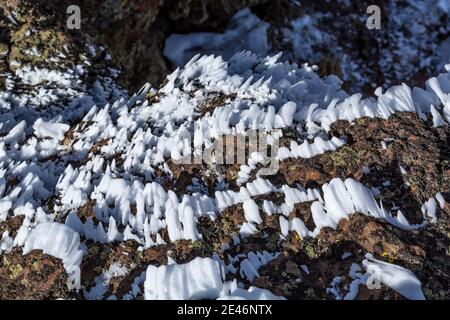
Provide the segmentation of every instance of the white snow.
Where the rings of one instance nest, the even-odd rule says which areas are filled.
[[[243,206],[244,211],[247,222],[251,223],[253,222],[257,224],[261,224],[262,220],[259,213],[259,209],[255,202],[251,199],[244,201]]]
[[[441,209],[443,209],[445,207],[445,203],[446,203],[444,198],[442,194],[439,192],[438,192],[435,197],[438,202]]]
[[[269,291],[265,289],[258,288],[251,285],[247,290],[240,288],[236,280],[230,282],[226,282],[223,287],[221,294],[218,298],[218,300],[284,300],[286,298],[275,295]]]
[[[63,139],[64,138],[64,134],[69,130],[70,126],[66,124],[46,122],[40,118],[38,119],[37,119],[33,125],[34,133],[38,138],[51,138],[55,139],[59,141]]]
[[[450,71],[428,80],[426,89],[410,88],[405,85],[377,91],[377,98],[364,98],[359,94],[349,95],[340,88],[341,82],[335,77],[320,78],[311,67],[280,62],[280,56],[264,57],[246,51],[234,54],[226,61],[223,57],[197,56],[170,75],[164,87],[157,91],[148,85],[129,99],[121,98],[107,105],[105,96],[100,103],[93,96],[70,104],[62,116],[51,108],[57,92],[43,93],[39,98],[46,112],[34,105],[23,117],[5,98],[6,93],[0,93],[0,223],[13,215],[25,215],[24,222],[13,241],[14,246],[24,245],[24,253],[37,248],[61,259],[74,284],[79,287],[79,267],[83,253],[83,241],[90,240],[101,243],[135,240],[142,249],[180,240],[200,240],[203,236],[197,227],[200,218],[218,219],[225,208],[242,203],[246,221],[232,240],[236,245],[242,238],[260,231],[263,220],[261,214],[278,215],[282,239],[293,231],[303,238],[316,236],[324,226],[335,228],[340,221],[357,212],[385,221],[405,230],[417,229],[423,225],[410,225],[402,211],[392,213],[377,202],[371,189],[353,179],[333,179],[318,189],[305,189],[297,185],[276,187],[266,179],[258,177],[250,182],[251,172],[261,164],[262,154],[253,152],[249,161],[241,166],[239,191],[222,188],[211,196],[201,188],[191,188],[181,195],[165,188],[158,172],[173,176],[165,157],[179,158],[190,155],[209,147],[222,135],[245,136],[248,129],[268,131],[282,127],[297,131],[299,138],[277,152],[278,159],[309,158],[338,149],[346,143],[346,137],[332,137],[331,125],[340,119],[352,122],[364,116],[386,118],[395,113],[404,111],[415,112],[420,116],[431,114],[435,125],[448,125],[450,118]],[[180,298],[184,299],[274,297],[270,292],[255,288],[245,289],[237,284],[223,283],[222,265],[214,259],[197,258],[188,263],[148,267],[144,295],[150,299]],[[35,70],[29,74],[21,71],[24,81],[38,85],[46,81],[79,81],[70,77]],[[297,203],[312,202],[311,210],[315,228],[308,231],[302,218],[287,219]],[[442,209],[446,202],[440,193],[423,204],[424,215],[436,222],[438,204]],[[236,274],[249,279],[257,277],[258,263],[248,257],[236,267]],[[200,118],[198,107],[219,93],[229,97],[214,110]],[[98,224],[91,217],[83,225],[76,212],[89,201]],[[265,199],[260,210],[253,197],[273,194],[285,196],[281,205]],[[4,232],[1,244],[2,250],[11,249],[11,236]],[[73,124],[73,137],[68,145],[62,142],[70,127],[67,123]],[[265,24],[254,17],[256,29],[260,36],[265,31]],[[189,52],[175,52],[174,60],[185,60]],[[146,94],[159,95],[159,101],[150,104]],[[50,196],[54,202],[53,213],[47,206]],[[211,39],[218,37],[223,45],[224,35],[211,35]],[[15,179],[20,183],[12,186],[7,182]],[[274,131],[267,142],[278,138]],[[233,38],[242,34],[233,29]],[[244,11],[240,17],[249,16],[250,11]],[[165,230],[169,239],[162,239]]]
[[[435,199],[433,198],[431,198],[423,204],[421,209],[424,214],[430,218],[432,223],[436,223],[437,219],[436,211],[437,209],[437,203]]]
[[[333,151],[345,144],[345,141],[341,139],[336,137],[332,137],[332,139],[327,141],[319,137],[315,137],[313,143],[309,143],[306,139],[302,144],[298,145],[295,141],[291,141],[290,151],[283,151],[281,147],[277,158],[280,160],[283,160],[290,157],[299,158],[304,158],[308,159],[324,153],[328,151]]]
[[[14,240],[13,238],[9,236],[9,232],[8,231],[4,231],[0,240],[0,253],[5,252],[6,254],[10,252],[11,251],[14,244]]]
[[[249,50],[256,53],[266,55],[269,49],[266,34],[268,25],[251,13],[249,9],[245,9],[238,12],[233,18],[231,25],[235,25],[222,34],[201,32],[203,33],[185,34],[173,34],[166,39],[164,50],[164,55],[176,66],[183,66],[196,54],[195,49],[202,48],[201,54],[221,53],[219,54],[228,60],[234,53],[244,50]]]
[[[151,265],[147,268],[146,279],[144,284],[145,292],[145,299],[150,300],[164,300],[169,299],[173,300],[196,299],[214,299],[218,297],[223,287],[223,277],[224,271],[218,262],[210,258],[202,258],[198,257],[185,264],[173,264],[165,266],[156,267]]]
[[[103,298],[109,288],[109,284],[112,279],[116,277],[121,277],[125,276],[129,274],[128,268],[122,266],[117,262],[113,262],[110,266],[105,272],[98,276],[94,279],[95,285],[87,291],[84,295],[86,299],[93,300],[99,300]]]
[[[421,287],[421,283],[411,271],[402,267],[375,259],[371,254],[367,254],[366,257],[362,264],[369,274],[373,275],[383,283],[396,291],[408,299],[415,300],[425,300],[425,298]]]
[[[363,185],[350,177],[344,181],[338,178],[334,178],[330,182],[323,185],[322,188],[324,195],[323,203],[319,201],[314,201],[311,206],[312,216],[316,227],[312,235],[317,235],[322,227],[330,227],[335,228],[341,219],[348,219],[349,215],[357,212],[377,218],[383,219],[392,224],[403,229],[408,230],[421,227],[427,222],[417,225],[410,225],[406,218],[399,210],[396,216],[384,209],[382,205],[377,204],[371,191]],[[431,217],[435,207],[429,205]],[[435,199],[432,199],[430,203]]]
[[[1,199],[0,202],[0,222],[4,221],[6,218],[7,214],[9,210],[12,206],[12,202],[8,200],[4,199]]]
[[[25,242],[23,250],[24,254],[36,249],[41,250],[45,253],[53,256],[62,260],[64,266],[76,288],[80,288],[80,271],[79,267],[83,256],[83,252],[80,248],[80,241],[79,234],[72,229],[62,224],[54,222],[46,222],[37,225],[29,234]]]
[[[342,261],[343,260],[353,255],[349,252],[344,252],[342,256],[341,257]]]
[[[262,266],[268,263],[279,255],[279,253],[271,254],[266,251],[261,252],[263,253],[257,252],[250,252],[247,254],[247,258],[241,261],[239,269],[240,269],[240,273],[241,277],[246,278],[251,282],[255,277],[259,277],[258,269]]]

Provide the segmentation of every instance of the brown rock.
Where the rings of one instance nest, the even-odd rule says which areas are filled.
[[[0,299],[56,299],[60,298],[65,299],[70,299],[75,297],[75,292],[68,290],[67,283],[68,279],[61,260],[44,254],[39,250],[34,250],[26,255],[22,255],[22,251],[16,248],[11,253],[2,255],[0,263]]]

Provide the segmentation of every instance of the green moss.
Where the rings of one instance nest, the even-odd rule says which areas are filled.
[[[36,271],[38,271],[40,269],[40,265],[39,261],[34,261],[31,266],[31,270]]]
[[[317,254],[313,246],[309,244],[304,248],[305,250],[306,255],[310,258],[316,258],[317,256]]]
[[[290,283],[284,283],[282,289],[284,293],[284,295],[288,296],[292,295],[293,291],[293,289],[294,289]]]
[[[11,272],[10,279],[15,279],[20,276],[20,275],[23,271],[23,267],[19,264],[14,264],[16,265],[11,265],[9,268],[10,274]]]
[[[43,66],[53,66],[59,68],[64,68],[75,65],[76,56],[70,53],[75,51],[79,53],[87,51],[84,47],[75,45],[72,37],[64,33],[64,31],[58,27],[58,14],[48,14],[42,11],[37,7],[18,4],[15,11],[16,15],[16,19],[20,22],[20,27],[10,29],[10,50],[9,61],[19,61],[22,65]],[[66,57],[57,61],[52,61],[52,58],[58,58],[60,53],[64,53]],[[64,50],[67,46],[70,50]]]
[[[390,254],[389,252],[383,251],[381,254],[382,257],[386,259],[385,260],[389,262],[390,263],[394,263],[396,260],[396,253]]]
[[[299,277],[302,275],[300,270],[298,266],[295,262],[289,261],[287,261],[285,267],[286,265],[286,272],[290,274]]]
[[[4,256],[3,259],[3,266],[8,267],[10,265],[10,261],[8,260],[6,256]]]
[[[232,212],[226,211],[224,211],[221,216],[220,222],[221,226],[220,226],[223,231],[223,233],[230,236],[237,233],[239,230],[239,228],[235,223],[232,218]],[[233,209],[243,213],[243,209],[242,204],[238,204],[238,205]]]
[[[426,297],[429,298],[433,297],[433,293],[432,290],[431,290],[428,288],[423,288],[423,292]]]
[[[23,286],[28,287],[29,285],[30,284],[28,280],[24,278],[23,280],[22,278],[20,282]]]
[[[106,260],[109,256],[111,252],[111,249],[109,247],[105,247],[101,252],[100,254],[100,258],[103,260]]]
[[[413,166],[415,162],[415,160],[413,156],[407,153],[405,153],[402,158],[404,164],[408,166],[409,167]]]
[[[280,238],[279,233],[275,232],[274,233],[270,235],[267,239],[267,241],[266,245],[269,251],[276,251],[278,248],[279,236]]]
[[[366,117],[361,117],[363,118],[358,118],[353,122],[357,125],[365,125],[363,124],[367,123],[368,118]]]
[[[306,297],[309,299],[318,299],[318,295],[316,293],[313,288],[308,288],[305,292]]]
[[[98,266],[94,268],[94,270],[97,274],[101,274],[103,272],[103,268],[100,266]]]
[[[190,246],[190,249],[193,250],[201,250],[205,249],[206,246],[204,242],[199,240],[195,241],[193,241]]]
[[[331,158],[333,162],[334,166],[339,167],[346,168],[350,168],[354,167],[358,164],[358,160],[361,156],[361,151],[358,151],[349,146],[345,145],[332,153],[331,154]]]
[[[88,250],[89,255],[94,255],[98,253],[99,251],[99,247],[95,245],[95,246],[90,247]]]

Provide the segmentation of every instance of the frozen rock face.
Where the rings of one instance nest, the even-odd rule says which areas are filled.
[[[24,1],[4,2],[0,3],[0,47],[5,48],[0,56],[0,91],[0,108],[3,117],[5,113],[20,114],[22,119],[27,122],[27,130],[32,127],[34,120],[41,116],[48,120],[56,116],[63,121],[81,116],[94,105],[103,105],[126,94],[115,82],[118,72],[115,65],[103,47],[94,44],[83,30],[68,31],[65,26],[67,17],[66,12],[67,6],[64,1]],[[59,122],[55,119],[51,122]],[[60,111],[64,108],[65,112]]]
[[[102,1],[88,0],[70,1],[66,0],[36,1],[21,0],[1,4],[5,30],[14,29],[13,33],[3,35],[0,44],[0,59],[11,56],[10,61],[33,60],[49,64],[50,55],[65,44],[79,46],[89,41],[105,46],[114,60],[114,67],[123,71],[120,76],[119,83],[132,91],[137,91],[144,82],[151,82],[156,87],[170,71],[171,66],[168,65],[162,53],[165,38],[169,33],[207,28],[217,30],[227,22],[230,17],[243,8],[265,2],[264,0],[229,1],[185,0],[180,1],[146,0],[130,1],[112,0]],[[79,31],[66,29],[66,7],[76,4],[81,8],[81,27]],[[61,65],[72,61],[76,62],[81,60],[74,54],[63,53],[68,57],[53,62]],[[45,26],[37,34],[32,32],[30,38],[26,32],[28,27],[38,27]],[[100,70],[98,64],[107,54],[100,51],[95,70]],[[9,15],[13,16],[18,25],[11,27]],[[39,22],[33,16],[45,16],[46,18]],[[45,48],[43,53],[38,52],[37,48]],[[22,48],[26,42],[31,48]],[[40,45],[39,41],[49,41]],[[20,25],[20,30],[14,30]],[[36,47],[32,46],[35,41]]]
[[[337,76],[320,77],[313,66],[285,63],[281,55],[267,56],[245,51],[232,54],[229,58],[197,55],[171,74],[157,89],[148,84],[130,96],[116,85],[107,50],[75,35],[69,37],[67,46],[39,49],[47,37],[54,38],[58,21],[41,2],[17,2],[25,5],[8,16],[7,23],[10,49],[18,64],[6,59],[9,67],[0,96],[0,273],[7,281],[0,283],[1,297],[112,299],[166,299],[181,298],[204,299],[261,299],[448,298],[447,274],[441,270],[448,270],[450,170],[448,150],[450,114],[450,65],[416,88],[406,84],[376,89],[374,97],[348,93]],[[36,9],[46,24],[31,19]],[[264,133],[259,141],[254,139],[254,132]],[[268,144],[271,154],[258,148]],[[238,163],[237,153],[245,153]],[[405,281],[395,281],[397,274]],[[39,272],[49,265],[48,272]],[[13,286],[20,281],[20,290]],[[38,51],[34,60],[30,56]]]
[[[447,225],[448,172],[443,170],[441,162],[446,153],[440,149],[449,136],[448,100],[450,76],[448,71],[428,80],[425,89],[395,86],[385,91],[377,90],[377,98],[364,98],[359,94],[350,95],[341,88],[341,81],[333,75],[322,79],[308,66],[300,67],[279,61],[279,56],[263,57],[243,51],[224,61],[222,57],[197,56],[171,75],[159,90],[147,85],[129,99],[121,98],[110,105],[92,107],[79,119],[71,113],[45,120],[39,115],[50,117],[52,110],[40,109],[31,128],[12,110],[0,117],[4,134],[0,138],[1,249],[7,257],[21,250],[25,256],[36,249],[61,260],[71,286],[81,288],[85,299],[121,298],[176,299],[306,298],[316,291],[316,298],[350,299],[367,295],[368,281],[377,273],[386,271],[375,292],[380,297],[398,298],[398,294],[411,298],[434,297],[429,288],[440,285],[426,278],[436,264],[425,259],[426,254],[446,254],[429,246],[424,232],[440,238]],[[219,155],[225,150],[215,150],[213,156],[194,162],[192,155],[200,155],[217,141],[229,144],[255,130],[267,133],[267,144],[282,146],[273,150],[278,172],[261,175],[260,170],[269,164],[258,150],[244,158],[244,164],[224,163]],[[393,280],[393,271],[410,281],[405,288]],[[318,286],[317,277],[325,277],[329,287]],[[318,269],[317,262],[326,260],[329,270]],[[365,253],[374,254],[378,260],[365,260]],[[286,274],[280,278],[279,268],[285,268]],[[332,246],[346,239],[337,249]],[[427,102],[436,106],[433,113]],[[225,276],[234,280],[224,283]],[[144,282],[145,293],[139,288]]]
[[[385,88],[404,82],[410,85],[419,85],[429,77],[442,70],[450,55],[449,16],[447,1],[436,1],[432,3],[428,1],[348,1],[344,0],[332,1],[300,1],[280,0],[259,4],[249,10],[242,10],[232,17],[225,30],[217,32],[206,28],[195,33],[179,32],[168,37],[166,41],[164,54],[177,66],[181,66],[197,53],[227,56],[231,50],[250,50],[263,55],[283,52],[283,58],[291,62],[317,64],[321,75],[335,74],[345,81],[344,86],[351,91],[372,94],[376,87],[381,86]],[[381,22],[379,31],[366,28],[367,8],[372,5],[376,5],[380,8]]]
[[[70,228],[62,224],[56,223],[41,223],[33,229],[31,233],[27,237],[23,251],[26,254],[33,250],[42,250],[44,253],[55,257],[61,259],[67,272],[70,276],[73,286],[78,289],[80,288],[80,271],[79,266],[81,263],[83,252],[79,247],[80,243],[79,234]]]
[[[154,23],[148,28],[143,28],[145,40],[136,45],[134,41],[129,44],[134,47],[133,53],[129,54],[129,46],[125,46],[120,51],[115,49],[122,42],[120,37],[117,37],[117,42],[112,44],[112,48],[113,52],[117,52],[119,57],[124,57],[122,65],[127,69],[127,73],[135,77],[130,79],[126,83],[130,84],[132,89],[137,90],[142,83],[149,82],[156,86],[162,82],[167,74],[174,69],[174,65],[169,64],[163,53],[165,39],[171,34],[181,32],[183,33],[202,30],[217,31],[223,29],[233,15],[240,10],[249,7],[269,2],[266,0],[219,0],[215,1],[205,0],[159,0],[159,12],[155,17]],[[138,39],[142,35],[138,33]],[[148,2],[158,2],[153,0]],[[133,65],[133,69],[129,68]]]
[[[123,71],[119,77],[120,85],[135,93],[145,81],[157,87],[171,71],[185,63],[197,53],[222,55],[227,59],[235,52],[246,49],[263,55],[283,52],[283,59],[300,64],[304,63],[317,64],[321,75],[338,74],[345,82],[345,87],[353,92],[372,94],[377,86],[387,87],[404,82],[413,85],[420,85],[428,78],[442,70],[449,56],[448,6],[445,1],[436,1],[430,4],[426,1],[358,1],[318,1],[303,3],[287,0],[274,1],[258,0],[209,1],[205,0],[142,0],[129,2],[117,0],[98,1],[80,0],[75,3],[81,7],[82,28],[80,32],[66,30],[66,8],[74,1],[35,1],[22,0],[2,3],[3,18],[0,23],[5,28],[0,37],[0,59],[13,61],[0,67],[5,71],[16,68],[16,61],[40,61],[47,65],[66,64],[70,61],[83,61],[76,53],[65,53],[64,61],[53,61],[52,52],[58,50],[65,43],[83,50],[82,43],[94,42],[107,48],[112,60],[108,64]],[[381,8],[383,27],[379,30],[366,29],[367,7],[374,4]],[[106,53],[97,49],[96,64],[103,63]],[[40,32],[27,34],[27,27],[37,27]],[[32,14],[47,17],[37,23]],[[11,24],[10,13],[15,17],[17,25]],[[94,72],[103,69],[97,67]]]
[[[34,1],[22,0],[11,2],[1,2],[0,7],[0,25],[2,29],[0,36],[0,73],[16,72],[18,68],[27,65],[49,69],[65,67],[78,67],[73,72],[82,73],[82,82],[95,80],[96,72],[112,78],[119,76],[118,82],[121,86],[134,91],[138,90],[143,83],[150,82],[155,86],[159,84],[169,72],[171,67],[167,63],[162,53],[165,38],[168,34],[178,31],[196,30],[200,28],[217,29],[226,23],[231,16],[241,9],[264,2],[260,0],[234,1],[196,1],[186,0],[180,1],[142,0],[129,2],[117,0],[97,1],[90,0],[70,1]],[[67,30],[66,25],[67,16],[66,12],[68,5],[78,5],[81,10],[81,30]],[[11,88],[10,77],[2,75],[0,79],[0,88]],[[120,75],[116,72],[108,72],[109,66],[123,71]],[[92,58],[90,66],[83,64],[87,57]],[[103,47],[108,49],[108,53],[104,52]],[[90,48],[85,46],[90,43]]]

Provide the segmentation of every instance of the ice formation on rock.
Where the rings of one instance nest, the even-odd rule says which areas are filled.
[[[198,257],[188,263],[184,264],[174,264],[157,267],[150,265],[147,270],[145,284],[145,299],[175,299],[179,300],[184,299],[212,299],[218,297],[223,287],[223,270],[218,262],[210,258],[202,258]]]
[[[210,258],[202,258],[198,257],[188,263],[184,264],[173,264],[157,267],[150,265],[147,270],[146,279],[144,284],[145,290],[145,299],[152,299],[223,299],[280,299],[280,297],[273,295],[270,291],[254,287],[251,287],[247,290],[240,288],[237,282],[224,282],[223,277],[224,271],[218,262]]]
[[[362,264],[369,274],[373,275],[383,283],[395,290],[408,299],[415,300],[425,300],[425,298],[421,288],[421,283],[411,271],[399,266],[375,259],[371,254],[367,254],[366,257]]]
[[[76,288],[80,288],[80,268],[79,268],[84,253],[80,248],[80,241],[79,234],[70,228],[62,224],[54,222],[45,222],[37,225],[29,234],[25,242],[23,250],[24,254],[36,249],[41,250],[46,254],[49,254],[62,260],[65,268],[68,273],[73,284]]]
[[[75,105],[69,105],[64,117],[56,117],[50,112],[27,110],[23,116],[9,108],[0,114],[0,223],[17,215],[25,215],[24,221],[13,241],[14,246],[24,246],[24,254],[36,248],[61,259],[72,280],[79,288],[79,267],[83,254],[81,241],[90,240],[103,244],[131,240],[137,243],[141,250],[178,240],[199,241],[203,236],[197,224],[201,218],[218,219],[224,209],[242,203],[246,221],[239,227],[242,238],[257,233],[264,214],[277,215],[282,237],[294,231],[302,238],[317,236],[323,227],[335,228],[340,221],[357,212],[385,221],[404,230],[410,230],[425,225],[411,225],[400,211],[393,213],[376,201],[370,189],[353,179],[333,179],[319,188],[305,189],[298,185],[284,185],[278,188],[262,176],[252,180],[248,171],[238,190],[225,188],[208,193],[201,190],[177,192],[163,187],[162,175],[172,176],[169,161],[192,155],[224,135],[245,135],[247,129],[268,131],[291,128],[296,130],[298,138],[278,153],[278,159],[309,158],[341,148],[346,142],[345,137],[334,137],[330,131],[331,125],[338,120],[354,121],[362,117],[387,118],[397,112],[415,112],[422,118],[430,113],[438,126],[450,124],[450,70],[429,80],[425,89],[413,88],[403,85],[392,87],[384,92],[377,90],[377,98],[362,98],[361,94],[348,95],[341,87],[341,81],[335,76],[320,78],[311,67],[279,62],[279,56],[263,57],[246,51],[235,54],[227,61],[215,56],[197,56],[168,76],[167,83],[158,91],[147,85],[128,99],[122,97],[111,104],[97,105],[82,112],[81,122]],[[222,266],[217,260],[199,257],[186,264],[148,267],[145,285],[145,298],[276,298],[271,293],[253,288],[247,289],[223,283]],[[315,229],[309,230],[301,218],[288,219],[295,205],[309,201]],[[423,205],[423,215],[435,223],[437,206],[444,207],[444,198],[438,194]],[[221,104],[205,113],[201,113],[200,106],[206,104],[219,94],[228,98]],[[247,262],[242,262],[239,274],[249,279],[257,275]],[[255,196],[281,194],[283,201],[277,204],[272,200],[255,201]],[[3,233],[1,243],[2,251],[11,249],[11,236]],[[36,83],[36,77],[56,79],[54,75],[39,73],[26,81]],[[76,212],[89,207],[89,217],[82,222]],[[372,269],[381,267],[369,258],[366,264]],[[248,162],[240,171],[253,170]],[[47,206],[50,197],[54,203],[51,212]],[[17,185],[6,184],[14,179],[18,181]],[[392,285],[390,277],[383,280]],[[168,238],[162,237],[166,228]],[[416,298],[417,294],[406,296]]]

